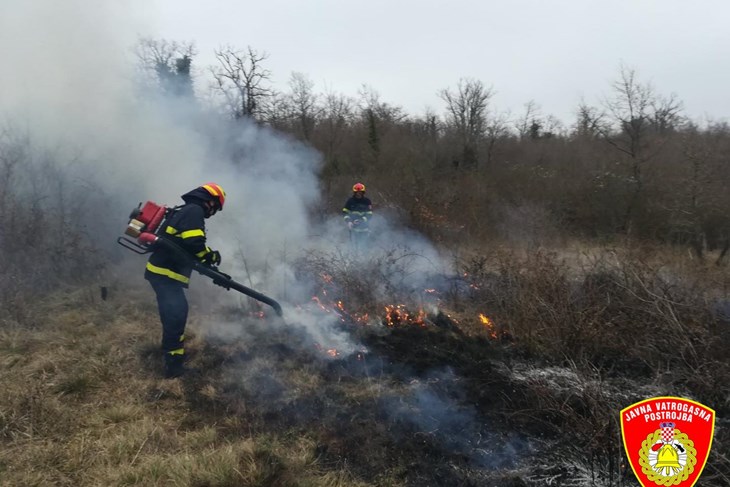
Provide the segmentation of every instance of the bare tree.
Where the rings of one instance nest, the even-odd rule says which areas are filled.
[[[611,132],[606,131],[609,127],[604,126],[602,134],[608,143],[631,158],[634,164],[634,174],[638,185],[642,185],[640,161],[642,155],[644,138],[648,129],[650,117],[649,111],[653,100],[654,95],[650,86],[638,82],[635,71],[622,66],[620,73],[620,79],[613,83],[614,98],[605,98],[604,103],[615,125],[615,131]]]
[[[23,168],[24,163],[27,159],[27,149],[28,143],[21,143],[18,141],[17,134],[12,132],[8,128],[3,128],[0,132],[0,217],[4,223],[2,229],[0,229],[0,244],[5,234],[5,227],[11,228],[13,222],[9,222],[7,218],[13,218],[14,214],[11,202],[13,197],[12,190],[19,168]]]
[[[266,123],[272,127],[282,131],[287,131],[291,130],[291,104],[290,97],[284,93],[273,91],[266,96],[265,103],[263,103],[257,113],[257,119]]]
[[[322,126],[324,130],[325,152],[328,160],[334,160],[336,152],[342,142],[345,131],[354,118],[355,107],[355,103],[353,99],[344,95],[333,92],[329,92],[324,95],[324,105],[322,115]]]
[[[346,138],[351,131],[352,125],[356,118],[356,103],[353,98],[333,91],[327,91],[322,96],[321,111],[315,137],[313,142],[324,154],[325,165],[321,174],[326,193],[330,194],[333,181],[343,170],[348,160]]]
[[[396,124],[406,119],[407,115],[401,107],[389,104],[381,100],[380,95],[375,89],[364,84],[359,91],[360,105],[361,111],[365,112],[371,110],[375,118],[383,122],[391,125]]]
[[[321,111],[317,105],[317,96],[313,90],[314,84],[304,73],[292,72],[289,84],[291,92],[289,96],[291,113],[292,118],[295,120],[299,131],[304,139],[309,141],[316,121]]]
[[[581,123],[596,130],[600,137],[623,156],[621,162],[628,169],[629,197],[626,206],[623,226],[626,231],[630,232],[634,214],[644,195],[645,177],[645,167],[647,162],[655,158],[667,140],[666,135],[681,122],[681,103],[673,97],[663,98],[656,94],[651,85],[638,82],[635,70],[621,66],[619,79],[613,83],[613,97],[603,99],[605,115],[600,121],[595,112],[592,121],[588,109],[583,110],[584,119]]]
[[[442,90],[438,95],[447,103],[447,120],[455,130],[459,139],[464,163],[468,165],[477,165],[479,143],[485,131],[487,123],[487,110],[489,101],[493,95],[493,90],[484,86],[481,81],[468,79],[460,79],[455,90],[447,89]]]
[[[270,72],[261,65],[269,56],[265,53],[260,53],[249,46],[245,51],[236,50],[231,47],[220,48],[214,52],[219,65],[211,68],[211,72],[214,78],[214,89],[221,93],[225,99],[233,118],[238,119],[245,117],[258,118],[264,109],[264,99],[272,95],[274,91],[267,85],[270,80]]]
[[[405,120],[407,116],[400,107],[389,104],[380,100],[380,96],[378,92],[369,86],[363,85],[359,91],[361,116],[366,127],[368,144],[375,161],[379,159],[381,148],[381,139],[387,130]]]
[[[677,99],[676,95],[672,94],[666,97],[657,94],[651,103],[651,118],[650,122],[655,133],[666,135],[676,130],[686,122],[685,117],[681,115],[682,107],[681,101]]]
[[[498,141],[509,134],[509,125],[508,127],[509,114],[505,112],[495,114],[488,119],[485,129],[486,155],[486,163],[487,167],[491,166],[493,161],[496,148]]]
[[[684,137],[683,152],[690,169],[690,175],[688,183],[684,189],[687,200],[680,202],[680,209],[676,212],[681,216],[675,220],[681,226],[684,222],[691,234],[691,244],[700,259],[702,259],[707,245],[705,232],[702,227],[702,210],[707,173],[708,161],[711,156],[708,146],[701,135],[695,131],[689,131]]]
[[[600,133],[605,133],[605,113],[594,107],[589,106],[585,101],[581,101],[577,109],[577,118],[575,123],[573,126],[573,135],[580,137],[594,138],[598,137]]]
[[[535,140],[552,138],[558,135],[562,135],[565,131],[564,125],[558,118],[551,114],[545,115],[541,114],[541,108],[534,100],[530,100],[525,106],[525,114],[515,121],[515,127],[521,139],[530,139]]]
[[[716,261],[719,266],[730,249],[730,224],[727,217],[727,209],[730,202],[726,189],[730,175],[727,169],[726,156],[730,131],[725,128],[715,126],[704,132],[691,123],[681,134],[684,169],[675,177],[673,194],[676,202],[673,211],[672,227],[678,234],[689,236],[689,242],[699,258],[703,259],[707,249],[720,248],[720,253]]]
[[[541,117],[541,110],[539,105],[533,100],[529,100],[524,106],[524,114],[515,121],[515,127],[521,139],[530,138],[536,138],[542,126]]]
[[[193,84],[191,71],[193,58],[197,54],[193,42],[184,42],[170,41],[162,39],[141,38],[136,47],[136,54],[143,69],[152,73],[158,84],[164,92],[176,96],[193,97]]]

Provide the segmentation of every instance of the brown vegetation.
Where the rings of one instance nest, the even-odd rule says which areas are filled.
[[[386,324],[382,295],[368,293],[365,283],[385,277],[371,272],[352,280],[336,261],[311,256],[299,264],[300,272],[321,276],[333,303],[348,299],[330,310],[342,317],[340,328],[361,342],[367,351],[334,356],[313,345],[296,320],[284,328],[234,309],[223,309],[215,318],[246,330],[239,341],[222,340],[195,311],[191,322],[194,374],[170,382],[160,378],[156,343],[159,325],[150,297],[116,289],[105,302],[94,287],[45,298],[22,322],[5,320],[0,337],[0,386],[6,392],[0,400],[0,485],[543,485],[550,477],[568,485],[618,485],[630,479],[619,442],[618,410],[637,400],[664,393],[693,398],[716,409],[719,423],[702,485],[725,485],[730,474],[726,417],[730,413],[727,320],[712,309],[712,289],[728,280],[725,271],[694,274],[666,260],[662,265],[642,254],[594,253],[581,262],[544,251],[524,254],[497,250],[460,260],[463,272],[447,279],[434,278],[438,304],[421,318]],[[357,320],[355,310],[370,312],[369,325]],[[397,295],[411,306],[419,306],[413,295]],[[491,318],[488,327],[479,314]]]
[[[462,79],[437,93],[445,105],[444,113],[407,114],[401,107],[383,101],[375,89],[366,86],[355,96],[333,92],[318,93],[313,82],[303,73],[292,73],[288,89],[278,93],[270,87],[272,74],[265,66],[267,55],[250,48],[241,51],[229,47],[215,53],[221,65],[210,69],[217,81],[214,92],[232,120],[246,116],[317,148],[323,157],[321,180],[325,196],[315,214],[322,217],[339,204],[355,180],[366,181],[376,208],[390,209],[404,217],[404,221],[440,241],[453,241],[456,235],[480,241],[496,237],[537,244],[573,237],[614,241],[621,237],[690,246],[701,259],[708,250],[721,249],[720,259],[725,258],[730,240],[728,205],[730,130],[725,121],[691,120],[683,114],[681,101],[676,94],[666,95],[640,78],[636,70],[622,65],[612,86],[595,87],[598,104],[582,102],[575,107],[575,120],[561,120],[543,112],[535,100],[526,101],[524,113],[511,113],[493,105],[494,89],[480,80]],[[189,59],[190,50],[178,45],[145,41],[140,59],[155,71],[175,72],[174,59]],[[175,92],[170,82],[192,84],[189,71],[178,71],[176,79],[160,78],[160,84],[169,93]]]
[[[665,97],[649,84],[642,83],[634,70],[623,67],[605,99],[595,107],[584,103],[576,108],[576,120],[563,122],[540,112],[538,104],[529,101],[524,115],[510,115],[500,111],[490,103],[493,90],[477,80],[461,80],[456,89],[444,89],[441,94],[447,108],[443,117],[431,112],[416,117],[382,101],[373,90],[365,90],[358,99],[340,95],[318,95],[310,82],[297,84],[296,100],[308,99],[306,112],[285,93],[258,119],[313,144],[324,156],[323,180],[327,208],[335,207],[354,179],[367,181],[376,207],[397,209],[408,222],[434,238],[449,241],[457,234],[477,241],[497,237],[538,244],[573,237],[607,240],[623,237],[691,246],[701,259],[710,248],[725,249],[730,225],[726,209],[729,203],[726,188],[730,182],[726,155],[730,146],[730,132],[725,122],[698,123],[683,116],[681,102],[674,96]]]

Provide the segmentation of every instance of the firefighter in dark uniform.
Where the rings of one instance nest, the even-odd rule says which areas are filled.
[[[188,305],[184,290],[188,286],[192,269],[191,264],[164,247],[159,247],[152,253],[146,266],[145,279],[149,281],[156,294],[160,318],[162,325],[162,348],[165,364],[165,378],[180,377],[185,371],[183,364],[185,359],[184,334],[188,313]],[[205,220],[224,208],[225,192],[220,186],[214,183],[207,183],[181,196],[185,204],[177,208],[161,230],[163,235],[193,255],[202,262],[215,266],[219,265],[221,261],[220,253],[206,246]]]
[[[342,210],[343,215],[349,229],[351,241],[356,250],[363,250],[369,235],[369,224],[373,214],[371,200],[365,196],[366,188],[364,184],[360,183],[355,183],[352,188],[353,194],[346,202]]]

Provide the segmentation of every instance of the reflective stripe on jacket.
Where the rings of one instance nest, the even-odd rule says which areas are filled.
[[[189,203],[176,209],[162,230],[163,238],[168,238],[202,261],[211,250],[206,245],[206,239],[204,219],[205,211],[203,207],[194,203]],[[192,270],[192,266],[173,252],[161,246],[151,254],[146,267],[145,276],[148,280],[161,277],[180,282],[187,288]]]
[[[366,224],[372,216],[372,204],[368,197],[357,198],[352,195],[346,202],[342,210],[343,215],[346,222],[354,221],[359,219]]]

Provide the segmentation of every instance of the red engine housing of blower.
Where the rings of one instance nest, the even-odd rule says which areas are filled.
[[[144,232],[156,233],[155,232],[165,216],[167,209],[164,205],[159,205],[152,201],[147,201],[141,209],[139,214],[136,219],[145,224]]]
[[[139,239],[144,234],[149,234],[156,235],[167,214],[168,210],[166,206],[158,204],[152,201],[147,201],[144,205],[140,204],[130,215],[130,221],[125,232],[128,235]],[[149,236],[148,238],[144,240],[149,240]]]

